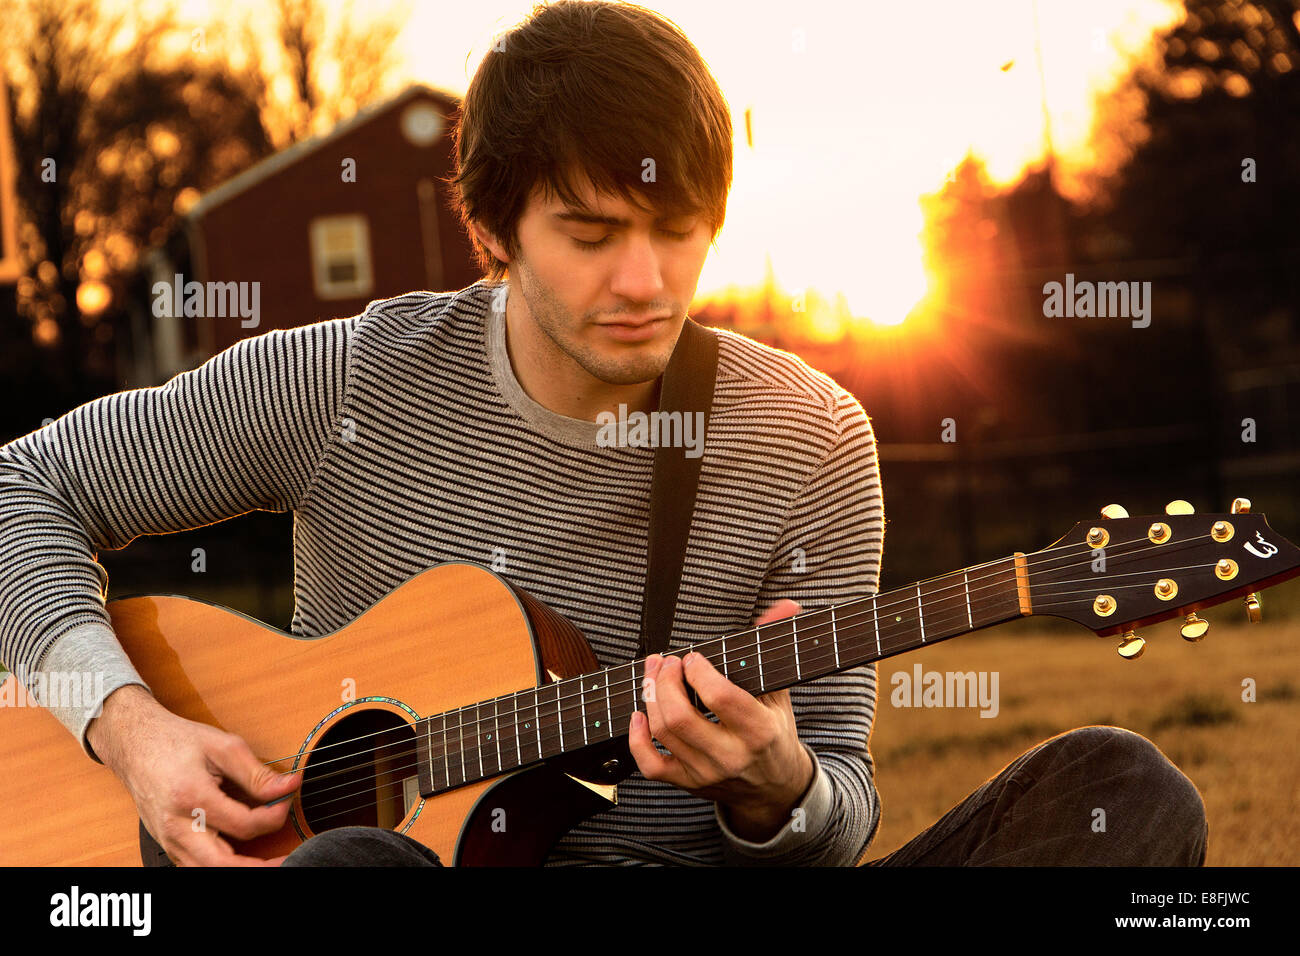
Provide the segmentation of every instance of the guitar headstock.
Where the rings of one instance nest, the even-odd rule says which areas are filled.
[[[1132,517],[1119,505],[1106,506],[1100,519],[1081,522],[1052,546],[1025,556],[1032,613],[1067,618],[1101,635],[1124,634],[1118,653],[1131,660],[1142,653],[1144,642],[1133,632],[1137,626],[1182,617],[1182,636],[1189,641],[1201,640],[1210,626],[1195,612],[1243,596],[1250,621],[1259,621],[1260,605],[1256,591],[1300,574],[1300,549],[1271,528],[1263,514],[1250,514],[1250,501],[1238,498],[1229,514],[1195,514],[1187,501],[1171,501],[1164,515]]]

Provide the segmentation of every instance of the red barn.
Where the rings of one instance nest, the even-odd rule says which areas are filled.
[[[260,162],[202,197],[186,214],[183,230],[164,250],[154,250],[147,263],[148,313],[136,315],[132,324],[152,343],[147,368],[141,368],[138,349],[135,378],[161,381],[208,358],[243,337],[361,312],[369,301],[419,289],[442,291],[460,288],[480,278],[467,236],[449,207],[444,178],[452,172],[451,130],[460,105],[456,98],[416,84],[390,100],[362,111],[325,135],[303,141]]]

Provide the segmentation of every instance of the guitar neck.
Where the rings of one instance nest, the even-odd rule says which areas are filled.
[[[693,646],[730,680],[756,696],[885,658],[1020,617],[1029,612],[1028,589],[1023,576],[1017,576],[1017,555],[912,584],[900,589],[806,613]]]
[[[1017,618],[1030,612],[1024,556],[1017,554],[885,593],[805,613],[694,645],[688,649],[704,655],[730,681],[758,696]],[[645,659],[636,660],[425,718],[418,723],[421,791],[450,788],[627,735],[633,711],[644,708]]]

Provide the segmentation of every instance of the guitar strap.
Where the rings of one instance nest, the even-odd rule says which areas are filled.
[[[672,629],[685,554],[703,457],[688,457],[684,440],[683,447],[657,447],[655,451],[651,490],[646,583],[643,592],[643,602],[640,657],[666,650]],[[660,391],[659,412],[681,412],[684,437],[687,417],[702,411],[705,429],[698,432],[696,450],[702,452],[713,400],[718,354],[717,335],[687,318],[663,377]]]

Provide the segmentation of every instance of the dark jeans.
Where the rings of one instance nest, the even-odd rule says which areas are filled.
[[[1117,727],[1090,726],[1055,736],[1017,758],[917,837],[889,855],[866,864],[873,866],[1108,866],[1203,866],[1209,833],[1203,802],[1194,784],[1145,737]]]
[[[1121,728],[1093,726],[1077,729],[1045,741],[1016,759],[918,836],[889,855],[866,864],[872,866],[1078,865],[1083,866],[1202,866],[1205,860],[1208,831],[1203,803],[1194,785],[1146,738]],[[351,827],[327,831],[307,841],[286,859],[284,866],[404,866],[441,865],[435,853],[408,837],[382,829]]]

